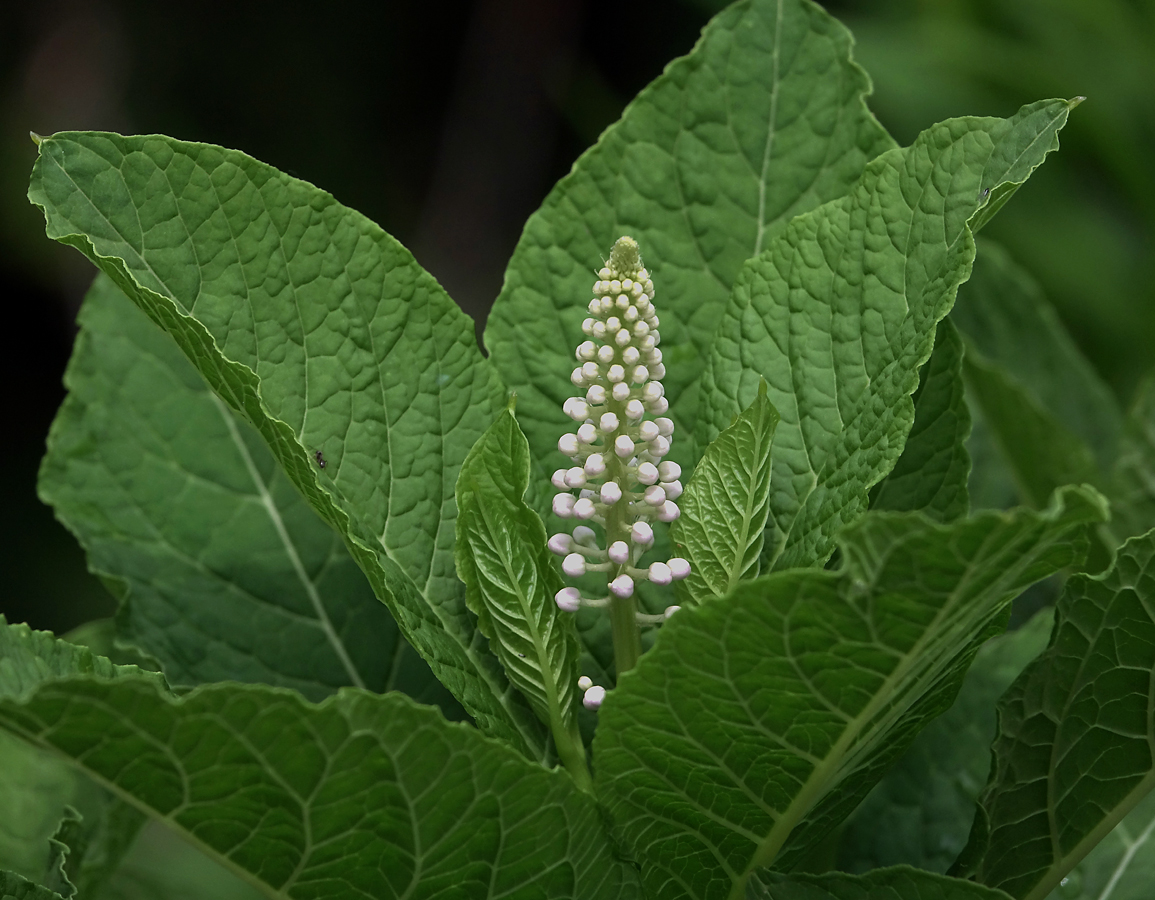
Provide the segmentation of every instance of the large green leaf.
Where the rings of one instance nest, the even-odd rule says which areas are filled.
[[[563,585],[541,519],[524,501],[531,469],[528,444],[510,408],[501,413],[467,456],[457,482],[458,519],[456,552],[458,571],[467,588],[467,600],[513,684],[526,696],[541,720],[551,726],[558,752],[569,768],[584,775],[583,786],[588,786],[581,740],[576,729],[575,711],[578,701],[579,651],[571,617],[560,612],[553,598]]]
[[[773,435],[779,416],[768,400],[763,385],[752,404],[707,448],[694,470],[681,500],[681,515],[672,529],[672,537],[678,549],[692,566],[690,575],[679,584],[678,595],[681,604],[696,604],[712,598],[726,595],[742,580],[756,577],[769,510],[770,464]]]
[[[346,688],[317,706],[288,690],[255,685],[226,684],[203,686],[178,699],[140,670],[120,668],[43,633],[0,623],[0,726],[45,750],[52,749],[141,809],[181,832],[259,887],[270,898],[459,896],[473,898],[524,896],[615,900],[638,896],[634,870],[614,859],[594,801],[577,790],[567,774],[543,769],[511,749],[398,694],[378,695]]]
[[[0,732],[0,822],[0,870],[10,870],[26,878],[40,879],[48,865],[49,842],[67,804],[75,804],[79,778],[60,761],[36,752],[20,741],[6,733]]]
[[[667,372],[664,386],[678,430],[672,453],[688,469],[695,458],[689,448],[696,402],[692,388],[721,310],[744,261],[761,251],[790,218],[844,194],[860,175],[866,162],[894,144],[864,105],[870,79],[851,59],[851,37],[844,27],[809,0],[747,0],[729,7],[710,22],[692,53],[672,63],[575,164],[572,173],[558,183],[528,223],[508,267],[505,283],[487,324],[485,342],[504,380],[519,394],[519,419],[537,459],[553,463],[557,439],[567,428],[561,405],[571,390],[568,379],[597,268],[616,239],[625,233],[637,238],[655,283]]]
[[[751,900],[856,900],[1008,900],[1007,895],[1000,891],[960,879],[950,878],[903,866],[873,871],[861,876],[833,873],[821,875],[785,875],[773,874],[766,876]]]
[[[852,873],[905,863],[923,869],[945,874],[967,843],[977,799],[990,773],[990,747],[997,730],[995,706],[1002,693],[1047,644],[1053,622],[1050,610],[1043,610],[1021,628],[992,639],[979,650],[952,707],[923,730],[849,820],[839,840],[838,867]]]
[[[1155,877],[1155,794],[1150,794],[1142,801],[1061,880],[1060,884],[1049,896],[1054,900],[1150,900]]]
[[[1121,539],[1144,533],[1155,526],[1155,376],[1149,375],[1140,385],[1127,417],[1125,429],[1120,444],[1120,451],[1111,482],[1112,520],[1110,528]]]
[[[463,458],[506,401],[498,377],[477,348],[472,323],[403,247],[366,218],[336,202],[331,195],[235,151],[156,136],[64,133],[42,140],[28,196],[45,212],[49,236],[79,249],[171,335],[217,394],[249,419],[308,503],[337,530],[410,641],[480,726],[540,760],[546,754],[545,730],[505,677],[466,606],[453,566],[454,481]],[[319,469],[316,452],[322,452],[327,468]]]
[[[699,434],[709,441],[754,397],[760,377],[769,382],[769,398],[782,417],[775,440],[770,512],[776,529],[770,562],[778,569],[823,563],[834,549],[834,535],[866,509],[867,491],[890,470],[901,452],[915,415],[910,395],[917,389],[919,369],[931,354],[936,325],[949,311],[959,284],[967,278],[975,252],[971,223],[1004,185],[1023,183],[1051,150],[1073,104],[1054,99],[1026,106],[1010,119],[969,118],[949,120],[924,131],[910,148],[891,150],[869,163],[857,186],[843,198],[792,220],[762,254],[747,263],[735,285],[704,368]]]
[[[946,527],[913,513],[871,513],[841,536],[842,566],[838,571],[792,570],[744,582],[724,600],[680,612],[664,626],[656,645],[607,697],[594,743],[596,782],[614,820],[643,865],[643,880],[651,896],[738,899],[751,875],[761,867],[789,868],[855,807],[924,724],[949,706],[979,645],[1005,625],[1009,602],[1027,585],[1081,558],[1086,549],[1086,525],[1106,516],[1102,499],[1087,488],[1066,490],[1048,512],[987,513]]]
[[[387,609],[379,601],[337,534],[309,508],[253,428],[213,394],[180,349],[105,277],[99,275],[78,317],[81,330],[65,380],[70,393],[54,422],[41,472],[40,492],[86,546],[91,568],[120,593],[119,636],[160,660],[171,683],[190,684],[228,680],[261,682],[293,688],[319,700],[346,684],[379,691],[402,687],[426,702],[442,702],[449,710],[460,709],[400,634]]]
[[[975,878],[1025,900],[1042,900],[1080,860],[1122,820],[1155,787],[1155,736],[1150,728],[1155,695],[1155,537],[1155,531],[1129,540],[1119,551],[1114,568],[1100,578],[1079,575],[1069,580],[1057,606],[1057,623],[1048,649],[1008,690],[999,705],[999,735],[994,744],[994,768],[981,802],[990,823],[989,842],[983,842]]]
[[[939,322],[933,353],[921,371],[919,385],[912,397],[914,405],[914,420],[902,453],[889,473],[870,492],[870,507],[877,510],[922,511],[932,519],[948,522],[966,514],[969,508],[967,486],[971,465],[965,442],[971,430],[971,419],[966,403],[962,373],[963,351],[961,340],[950,319]]]

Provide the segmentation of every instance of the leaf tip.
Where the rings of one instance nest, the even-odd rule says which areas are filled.
[[[1072,110],[1086,100],[1086,96],[1077,96],[1067,101],[1068,110]]]
[[[40,146],[44,139],[44,137],[35,132],[30,130],[29,135],[33,143],[38,147]]]

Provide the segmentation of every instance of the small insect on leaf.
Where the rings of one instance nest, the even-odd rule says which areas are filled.
[[[324,459],[323,454],[321,450],[317,450],[315,453],[315,457],[319,467],[323,469],[326,467],[326,462]]]

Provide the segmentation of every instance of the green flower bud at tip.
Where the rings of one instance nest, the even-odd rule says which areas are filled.
[[[623,236],[615,242],[610,254],[609,267],[619,275],[628,276],[640,270],[642,266],[639,245],[632,237]]]

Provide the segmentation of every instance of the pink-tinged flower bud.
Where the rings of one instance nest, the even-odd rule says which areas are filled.
[[[605,457],[599,453],[594,453],[587,458],[584,465],[584,470],[587,476],[596,477],[604,473],[606,469]]]
[[[554,513],[561,518],[568,518],[572,515],[575,502],[575,498],[570,493],[559,493],[553,498],[552,507]]]
[[[584,470],[580,467],[575,466],[567,470],[565,474],[565,485],[569,488],[581,488],[585,486],[586,482],[586,476]]]
[[[578,451],[579,446],[577,434],[567,433],[562,436],[558,442],[558,449],[567,456],[574,456]]]
[[[673,616],[673,614],[680,610],[682,608],[678,605],[671,605],[664,610],[664,615],[667,620]]]
[[[581,520],[587,520],[593,518],[596,513],[596,508],[592,499],[587,497],[582,497],[575,502],[573,509],[573,516]]]
[[[597,358],[599,362],[607,365],[613,362],[615,356],[615,352],[612,346],[607,344],[600,347],[597,351]]]
[[[586,398],[589,404],[596,405],[603,405],[606,400],[606,391],[604,387],[600,385],[593,385],[587,390]]]
[[[664,461],[658,465],[659,474],[662,481],[667,482],[673,481],[679,479],[682,473],[680,465],[675,462],[669,461]],[[664,431],[663,436],[668,436]]]
[[[631,391],[629,385],[623,381],[613,385],[612,393],[613,399],[619,402],[625,401],[629,398]]]
[[[644,441],[649,442],[660,436],[659,428],[653,421],[644,421],[639,427],[639,438]]]
[[[585,691],[594,685],[593,684],[592,679],[588,676],[580,676],[577,683],[580,690]]]
[[[583,704],[586,709],[593,710],[598,710],[604,701],[606,694],[605,687],[594,685],[586,690],[583,697]]]
[[[624,564],[629,561],[630,553],[629,546],[623,541],[616,541],[608,548],[608,556],[611,561],[617,564]]]
[[[674,580],[679,580],[686,578],[690,573],[691,567],[688,561],[683,558],[675,557],[666,561]]]
[[[559,609],[565,612],[576,612],[580,607],[580,591],[575,587],[568,587],[560,590],[555,594],[555,602]]]
[[[668,439],[658,436],[653,439],[649,444],[648,451],[653,457],[661,457],[667,454],[670,448],[670,443]]]
[[[577,359],[584,362],[594,359],[598,349],[593,341],[588,340],[581,343],[576,350],[576,355]]]
[[[570,535],[563,533],[559,533],[552,536],[549,540],[547,545],[550,550],[557,555],[564,556],[570,552],[572,548],[573,541]]]
[[[654,402],[664,396],[664,389],[660,382],[655,381],[651,381],[646,383],[643,389],[642,396],[643,401],[650,403]]]
[[[659,479],[659,472],[656,466],[648,462],[641,464],[638,468],[636,477],[640,484],[647,485],[652,485],[657,483]]]
[[[616,455],[623,459],[628,458],[634,455],[635,449],[633,440],[628,435],[620,435],[615,439],[614,448]]]
[[[647,522],[639,521],[633,524],[631,528],[631,539],[633,543],[642,546],[648,546],[653,543],[654,537],[652,528]]]
[[[642,418],[645,413],[645,408],[642,402],[637,399],[631,399],[626,405],[626,417],[632,421],[636,421]]]
[[[573,541],[578,544],[584,546],[596,546],[596,534],[590,527],[583,525],[578,525],[573,530]]]
[[[628,366],[636,365],[640,358],[640,353],[636,347],[630,346],[623,351],[622,357],[624,364]]]
[[[582,374],[584,379],[588,382],[594,381],[601,375],[599,366],[594,362],[585,362],[582,367]]]
[[[638,365],[633,370],[631,377],[631,381],[638,384],[646,382],[650,375],[648,369],[642,365]]]
[[[649,505],[655,507],[661,507],[666,501],[666,492],[660,485],[654,485],[646,488],[643,495],[644,502]]]
[[[585,557],[578,553],[571,553],[564,558],[562,565],[563,572],[570,577],[578,577],[585,574],[586,570]]]
[[[597,431],[595,426],[591,423],[587,422],[578,428],[576,437],[582,444],[592,444],[597,438]]]
[[[680,515],[680,509],[674,501],[668,500],[657,510],[657,517],[660,521],[668,523],[675,521]]]
[[[606,375],[608,381],[615,384],[623,381],[625,377],[625,370],[620,364],[613,364],[609,369]]]
[[[560,490],[566,490],[567,486],[565,482],[565,477],[567,470],[559,468],[553,474],[551,478],[551,482],[556,489]]]
[[[634,591],[634,584],[633,580],[630,576],[623,573],[615,578],[610,584],[610,591],[616,596],[623,599],[632,596]]]
[[[669,482],[663,482],[662,486],[665,490],[667,498],[671,500],[676,500],[683,492],[683,487],[680,481],[677,480]]]
[[[623,493],[621,487],[615,482],[610,481],[602,485],[600,491],[600,498],[602,503],[608,506],[615,504],[621,500]]]
[[[600,418],[599,423],[599,427],[603,434],[608,434],[617,430],[619,426],[619,420],[617,415],[612,412],[606,412]]]
[[[667,564],[660,562],[654,562],[649,567],[648,572],[651,583],[661,586],[670,584],[673,579],[671,571]]]
[[[583,371],[581,367],[573,369],[570,379],[572,384],[577,387],[585,386],[585,381]]]

